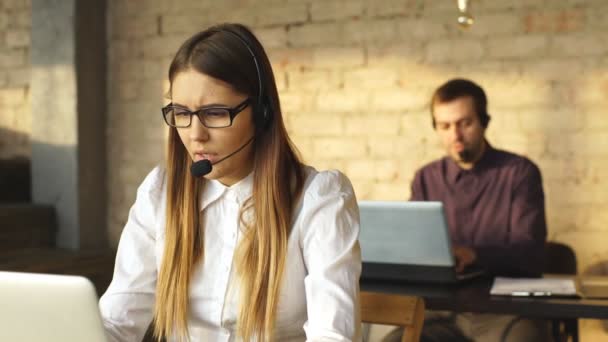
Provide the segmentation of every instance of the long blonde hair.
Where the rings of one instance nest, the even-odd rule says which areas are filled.
[[[287,134],[282,117],[274,76],[267,55],[259,42],[249,29],[239,24],[224,24],[212,27],[193,36],[180,47],[169,69],[169,79],[172,83],[177,73],[191,68],[212,77],[225,81],[237,91],[248,95],[254,100],[254,122],[256,129],[254,144],[254,173],[252,197],[247,201],[241,211],[241,223],[248,225],[235,254],[235,264],[239,281],[240,301],[237,323],[238,335],[246,341],[254,338],[263,341],[272,338],[287,253],[287,243],[291,228],[294,206],[302,190],[303,182],[303,169],[296,150]],[[160,340],[164,337],[175,336],[187,339],[189,300],[189,287],[194,271],[201,263],[204,256],[204,228],[199,218],[199,195],[205,181],[196,179],[188,172],[192,162],[175,129],[170,127],[167,157],[167,177],[166,238],[163,258],[158,276],[154,317],[154,334]],[[252,220],[242,220],[242,213],[252,209]],[[255,55],[256,66],[250,53]]]

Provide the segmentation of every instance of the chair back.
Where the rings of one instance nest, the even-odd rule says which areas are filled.
[[[576,255],[572,248],[565,244],[548,240],[545,245],[544,254],[544,258],[543,273],[569,275],[577,275],[577,264]],[[552,333],[555,341],[578,341],[578,323],[577,319],[552,319]]]
[[[551,241],[545,243],[543,273],[573,275],[577,275],[577,262],[575,252],[567,245],[562,243]]]
[[[403,295],[362,291],[360,294],[361,316],[362,322],[366,323],[392,325],[400,326],[404,328],[402,342],[419,342],[424,321],[424,300],[419,297]]]

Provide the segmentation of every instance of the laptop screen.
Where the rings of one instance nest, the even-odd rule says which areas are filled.
[[[99,312],[96,292],[91,282],[84,277],[10,272],[0,272],[0,318],[2,325],[0,332],[0,341],[35,341],[56,342],[77,341],[98,342],[107,341]]]
[[[360,242],[363,262],[394,264],[402,264],[428,266],[454,266],[454,261],[451,250],[447,226],[441,202],[427,202],[403,201],[399,202],[377,201],[359,201],[361,227],[360,236]]]

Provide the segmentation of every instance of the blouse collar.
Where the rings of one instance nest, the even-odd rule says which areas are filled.
[[[203,189],[199,203],[200,203],[200,211],[202,211],[212,203],[223,197],[230,201],[235,201],[240,205],[250,197],[251,197],[253,184],[253,171],[244,178],[231,186],[227,186],[216,180],[206,180],[204,183]]]

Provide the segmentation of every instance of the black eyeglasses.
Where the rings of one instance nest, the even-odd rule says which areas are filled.
[[[161,109],[164,120],[169,126],[177,128],[186,128],[190,126],[192,122],[192,116],[196,115],[204,126],[208,128],[222,128],[231,126],[235,117],[247,107],[250,103],[250,99],[248,98],[233,108],[225,106],[214,106],[204,107],[194,112],[190,111],[186,108],[171,103]]]

